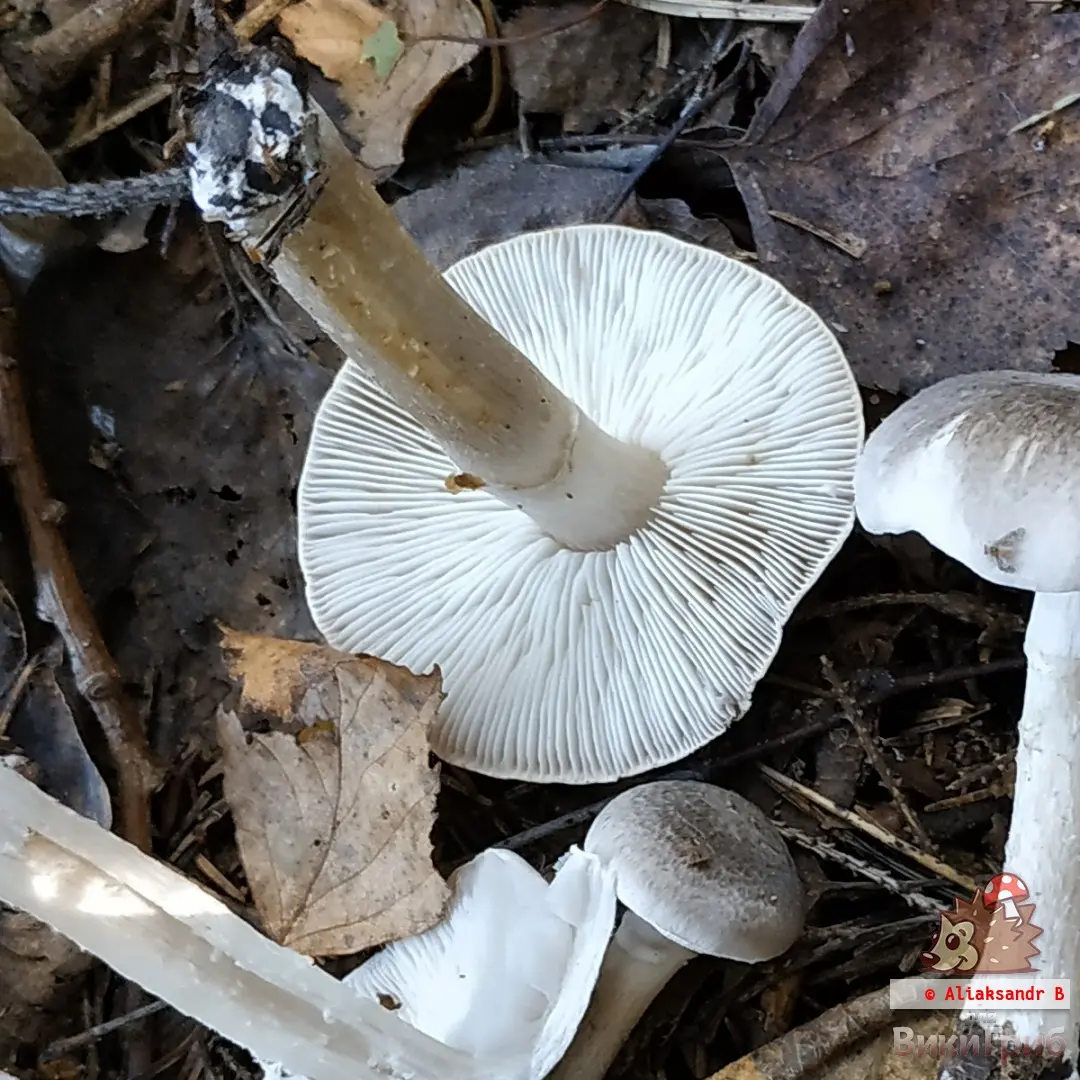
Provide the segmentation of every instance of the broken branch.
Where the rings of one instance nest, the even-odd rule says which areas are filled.
[[[77,687],[92,708],[106,738],[116,770],[120,825],[123,835],[140,849],[150,851],[151,837],[149,798],[160,776],[154,764],[142,722],[123,688],[120,673],[102,638],[58,526],[64,508],[50,496],[43,469],[36,452],[14,351],[14,311],[5,285],[0,280],[0,456],[8,471],[24,524],[37,590],[37,613],[42,620],[53,624],[63,638]]]

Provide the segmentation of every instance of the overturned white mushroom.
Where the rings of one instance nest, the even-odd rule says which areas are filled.
[[[564,858],[550,884],[517,855],[496,849],[484,852],[454,875],[454,900],[445,920],[426,933],[391,944],[343,980],[364,998],[381,1004],[418,1030],[481,1061],[519,1061],[519,1070],[506,1072],[501,1080],[540,1080],[550,1072],[572,1040],[588,1004],[615,921],[614,875],[598,858],[573,848]],[[269,1068],[271,1078],[281,1071]]]
[[[778,646],[785,620],[847,536],[853,520],[853,474],[862,439],[861,407],[854,380],[836,340],[818,317],[773,280],[742,263],[657,233],[610,226],[579,226],[525,235],[473,254],[446,272],[450,285],[558,389],[535,403],[570,432],[563,469],[543,484],[516,487],[461,472],[452,455],[354,362],[346,362],[318,414],[300,488],[300,554],[311,608],[322,634],[338,649],[375,654],[419,672],[440,666],[447,694],[432,736],[435,750],[447,760],[490,775],[585,783],[634,774],[683,757],[721,733],[742,714]],[[508,422],[503,438],[526,461],[532,436]]]
[[[771,279],[735,260],[664,236],[611,226],[585,226],[523,236],[480,252],[440,276],[397,222],[325,116],[317,116],[272,54],[251,49],[215,70],[192,123],[193,193],[203,212],[228,226],[349,357],[319,413],[300,489],[300,551],[312,609],[321,632],[339,649],[371,652],[420,672],[440,666],[448,696],[432,738],[443,758],[491,775],[584,783],[633,774],[679,758],[715,737],[744,712],[778,645],[784,621],[851,530],[852,477],[863,433],[859,395],[838,343],[819,318]]]

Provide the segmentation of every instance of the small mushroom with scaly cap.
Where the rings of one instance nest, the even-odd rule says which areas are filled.
[[[1080,751],[1080,472],[1080,380],[1077,376],[999,371],[950,378],[919,393],[895,410],[869,437],[856,474],[856,505],[859,522],[871,534],[915,532],[989,582],[1035,593],[1024,645],[1028,662],[1026,687],[1019,726],[1013,810],[1004,859],[1005,869],[1025,882],[1043,932],[1037,940],[1039,978],[1080,980],[1080,873]],[[1062,1012],[996,1006],[994,1014],[1020,1038],[1034,1039],[1062,1022]],[[1074,1005],[1066,1017],[1065,1060],[1076,1066],[1080,1007]]]
[[[639,1019],[670,978],[695,955],[703,954],[751,963],[770,959],[786,951],[802,932],[807,901],[804,887],[782,837],[759,808],[734,792],[697,782],[661,781],[634,788],[615,797],[599,814],[585,838],[584,850],[599,856],[614,870],[617,897],[628,908],[607,950],[591,1005],[574,1042],[552,1076],[552,1080],[601,1080]]]

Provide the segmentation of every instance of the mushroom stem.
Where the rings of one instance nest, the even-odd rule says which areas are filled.
[[[549,1080],[602,1080],[632,1031],[655,998],[677,971],[698,954],[667,938],[628,909],[607,949],[589,1008],[574,1040]]]
[[[333,123],[316,107],[306,106],[283,69],[266,71],[266,60],[242,76],[224,80],[214,90],[249,110],[251,130],[247,153],[272,158],[286,142],[293,162],[300,144],[310,156],[310,137],[301,137],[303,115],[317,119],[317,179],[283,195],[273,209],[224,215],[252,258],[264,263],[278,282],[348,357],[358,363],[392,400],[434,436],[461,473],[451,491],[479,487],[532,517],[546,534],[576,550],[600,550],[616,545],[648,522],[669,472],[656,453],[608,436],[509,342],[454,291],[405,231],[344,144]],[[221,172],[214,158],[232,160],[219,148],[235,135],[237,109],[205,108],[200,115],[192,194],[210,217],[241,181],[234,172]],[[250,112],[253,98],[273,99],[275,93],[289,108]],[[294,124],[288,140],[279,134],[284,118]],[[613,483],[614,475],[633,479]]]
[[[1080,593],[1035,593],[1026,636],[1027,678],[1019,729],[1013,808],[1003,867],[1023,879],[1036,906],[1034,920],[1044,931],[1035,943],[1041,951],[1034,961],[1039,979],[1072,979],[1074,987],[1080,986],[1080,829],[1080,756],[1076,749],[1080,741]],[[998,1022],[1011,1025],[1016,1037],[1033,1041],[1045,1037],[1050,1029],[1064,1026],[1065,1060],[1076,1066],[1078,1049],[1078,1013],[1076,1005],[1066,1014],[1049,1003],[1048,1010],[1014,1010],[995,1006]],[[965,1010],[964,1018],[980,1009]],[[981,975],[971,985],[983,982]]]
[[[271,942],[219,901],[175,871],[55,801],[18,773],[0,764],[0,899],[42,920],[140,986],[265,1060],[279,1061],[288,1070],[315,1080],[355,1077],[364,1080],[409,1080],[418,1076],[466,1080],[504,1075],[509,1062],[483,1062],[427,1037],[375,1003],[363,999],[301,955]]]

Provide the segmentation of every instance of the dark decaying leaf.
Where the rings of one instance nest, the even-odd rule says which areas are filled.
[[[1051,369],[1054,352],[1080,337],[1080,225],[1075,194],[1080,165],[1080,109],[1064,109],[1047,123],[1013,131],[1024,119],[1049,109],[1080,84],[1080,14],[1050,14],[1045,3],[984,4],[978,0],[826,0],[806,27],[752,125],[748,146],[728,153],[728,160],[747,206],[762,264],[834,325],[862,384],[909,392],[950,375],[989,368]],[[842,246],[809,230],[827,233]]]
[[[112,814],[109,793],[102,777],[87,751],[69,705],[52,669],[45,663],[35,666],[21,693],[8,730],[8,735],[17,748],[36,766],[40,786],[56,799],[106,828],[111,828]]]
[[[63,1029],[69,1030],[78,1024],[72,998],[79,986],[77,979],[87,971],[93,962],[93,957],[44,924],[21,912],[0,908],[0,1062],[21,1046],[35,1044],[47,1032],[55,1032],[58,1018],[64,1018]]]
[[[562,117],[564,130],[571,132],[591,132],[603,123],[616,121],[633,110],[645,90],[646,54],[655,44],[658,24],[653,14],[617,4],[609,4],[590,17],[585,17],[593,6],[591,0],[528,5],[505,25],[504,32],[510,43],[505,51],[512,82],[523,112],[553,114]],[[554,30],[576,20],[581,20],[563,30]]]
[[[295,556],[294,492],[315,407],[329,383],[330,371],[282,349],[280,337],[262,320],[244,322],[235,338],[226,332],[233,313],[203,251],[174,247],[167,264],[151,248],[121,256],[96,255],[39,278],[24,307],[21,326],[24,379],[30,384],[32,417],[53,493],[69,508],[63,526],[79,573],[126,680],[153,702],[154,737],[164,753],[208,727],[230,686],[220,666],[215,619],[255,632],[295,637],[313,636]],[[236,284],[240,300],[253,309],[242,284]]]
[[[607,153],[573,154],[574,168],[542,158],[525,158],[518,147],[505,147],[465,157],[450,176],[438,183],[403,198],[393,205],[399,219],[435,265],[444,270],[449,264],[488,245],[526,231],[603,220],[626,183],[625,169],[651,152],[649,148]]]

